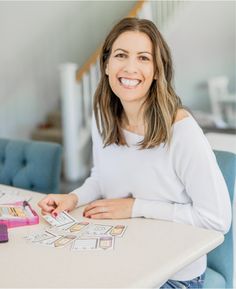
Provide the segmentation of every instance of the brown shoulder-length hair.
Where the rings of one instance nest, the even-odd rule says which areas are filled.
[[[106,38],[101,51],[100,58],[100,62],[101,78],[95,93],[93,107],[97,126],[103,140],[104,147],[111,144],[125,145],[126,143],[122,130],[123,107],[118,97],[113,92],[109,84],[109,79],[105,72],[105,69],[109,59],[114,41],[123,33],[127,31],[135,31],[142,32],[149,36],[152,43],[153,51],[154,72],[155,78],[152,83],[149,90],[149,94],[143,104],[145,132],[144,139],[139,144],[141,149],[150,148],[160,145],[162,143],[170,143],[171,137],[171,128],[175,118],[178,108],[182,108],[181,100],[176,94],[172,86],[172,80],[173,72],[171,54],[168,46],[161,34],[153,22],[145,19],[131,18],[124,18],[114,26]]]

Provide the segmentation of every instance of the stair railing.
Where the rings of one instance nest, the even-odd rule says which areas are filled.
[[[89,173],[91,166],[91,127],[92,105],[93,97],[95,90],[100,78],[99,59],[99,55],[101,47],[99,47],[91,56],[82,67],[79,68],[77,64],[71,63],[61,64],[60,69],[61,99],[62,115],[63,143],[64,149],[64,176],[69,181],[75,181],[84,179]],[[145,18],[154,21],[155,19],[159,27],[165,23],[167,18],[172,14],[178,5],[179,1],[142,1],[137,2],[128,15],[130,17]]]

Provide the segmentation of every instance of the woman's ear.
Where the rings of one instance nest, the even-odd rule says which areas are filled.
[[[110,74],[108,72],[108,65],[106,65],[105,72],[106,75]]]

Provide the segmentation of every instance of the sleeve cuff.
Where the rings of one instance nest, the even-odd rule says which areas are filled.
[[[174,204],[167,203],[159,201],[154,201],[139,199],[135,199],[135,200],[132,211],[132,217],[138,217],[153,218],[163,220],[173,221],[174,217]]]

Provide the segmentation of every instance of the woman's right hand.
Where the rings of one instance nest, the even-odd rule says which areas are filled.
[[[50,194],[43,198],[37,205],[41,208],[41,212],[43,215],[48,214],[52,214],[55,218],[60,212],[65,211],[69,212],[76,208],[78,200],[78,198],[75,194],[71,193],[72,194]]]

